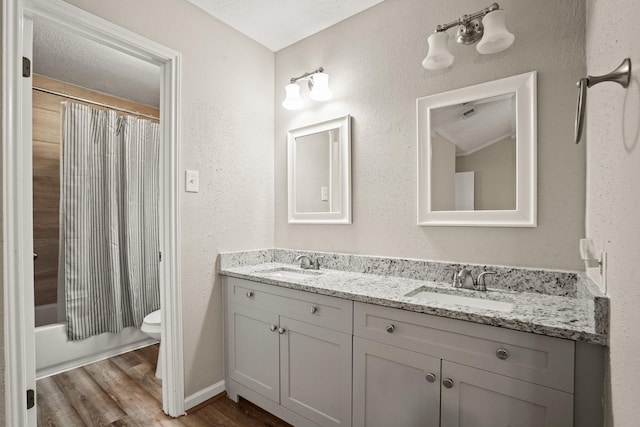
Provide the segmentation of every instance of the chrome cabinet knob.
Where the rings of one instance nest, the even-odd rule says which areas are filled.
[[[283,328],[281,327],[279,329],[278,327],[278,332],[279,334],[283,334],[287,331]]]
[[[310,310],[311,314],[315,314],[318,310],[318,308],[314,306],[310,307]]]
[[[277,330],[279,328],[275,325],[271,325],[269,329],[270,329],[271,332],[273,332]]]
[[[432,373],[428,373],[426,376],[426,380],[430,383],[434,383],[436,380],[437,379],[436,374]]]
[[[252,298],[254,295],[253,291],[247,291],[246,293],[246,297],[248,298]]]
[[[451,378],[447,378],[443,380],[442,384],[447,388],[452,388],[454,383],[454,382]]]
[[[391,324],[386,327],[386,331],[389,333],[393,333],[395,329],[395,325]]]
[[[509,355],[509,351],[503,348],[501,348],[496,351],[496,355],[499,359],[504,360],[508,359]]]

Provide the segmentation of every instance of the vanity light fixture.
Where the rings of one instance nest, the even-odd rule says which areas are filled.
[[[309,97],[316,101],[325,101],[332,98],[332,93],[328,84],[329,75],[325,73],[323,67],[321,67],[311,72],[307,72],[298,77],[291,78],[290,83],[286,85],[285,89],[286,93],[286,98],[282,104],[285,109],[292,110],[297,110],[302,108],[304,103],[300,95],[300,86],[296,83],[300,80],[307,80],[308,86],[310,90]]]
[[[512,45],[515,36],[506,29],[506,11],[499,8],[496,2],[487,7],[470,15],[465,14],[460,18],[447,24],[437,26],[435,32],[428,38],[429,50],[427,56],[422,62],[423,67],[430,70],[436,70],[446,68],[453,63],[454,57],[448,50],[449,35],[446,31],[451,28],[458,26],[456,41],[461,44],[469,45],[478,42],[476,48],[479,53],[484,54],[497,53],[506,49]]]

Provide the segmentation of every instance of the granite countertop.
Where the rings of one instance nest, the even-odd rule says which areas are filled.
[[[454,288],[448,283],[385,275],[330,269],[321,269],[318,275],[312,270],[303,270],[296,264],[277,262],[259,262],[266,259],[257,259],[258,263],[246,265],[236,265],[223,261],[220,266],[220,274],[282,287],[310,292],[433,315],[555,337],[603,345],[608,344],[608,299],[602,295],[592,283],[572,296],[561,296],[529,291],[523,292],[503,287],[483,292]],[[427,297],[405,296],[420,288],[429,292],[444,293],[467,297],[493,300],[513,304],[512,311],[503,311],[431,300]],[[300,273],[289,277],[273,274],[276,269],[285,269]],[[579,276],[577,281],[589,280]]]

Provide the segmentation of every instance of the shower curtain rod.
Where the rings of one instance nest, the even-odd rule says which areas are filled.
[[[157,117],[136,112],[124,109],[106,104],[97,102],[90,100],[74,96],[51,90],[33,86],[33,90],[35,90],[46,93],[82,102],[118,111],[138,116],[159,121],[160,119]]]

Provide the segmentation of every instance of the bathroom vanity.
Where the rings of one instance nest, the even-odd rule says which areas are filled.
[[[238,262],[238,254],[222,254],[221,272],[224,276],[226,389],[232,400],[242,396],[294,425],[413,426],[542,426],[601,425],[597,418],[602,385],[593,379],[592,372],[603,372],[599,363],[606,340],[606,299],[593,288],[577,282],[573,297],[504,289],[481,292],[453,290],[447,283],[334,269],[303,270],[299,266],[252,254],[252,263]],[[367,271],[374,260],[351,260],[351,264]],[[341,260],[328,254],[330,266],[339,266]],[[562,282],[557,276],[540,280]]]
[[[227,391],[233,400],[239,394],[249,399],[256,393],[280,405],[281,412],[266,408],[294,425],[351,425],[352,319],[353,302],[342,299],[276,287],[242,279],[228,278],[226,282],[226,347],[228,380]]]

